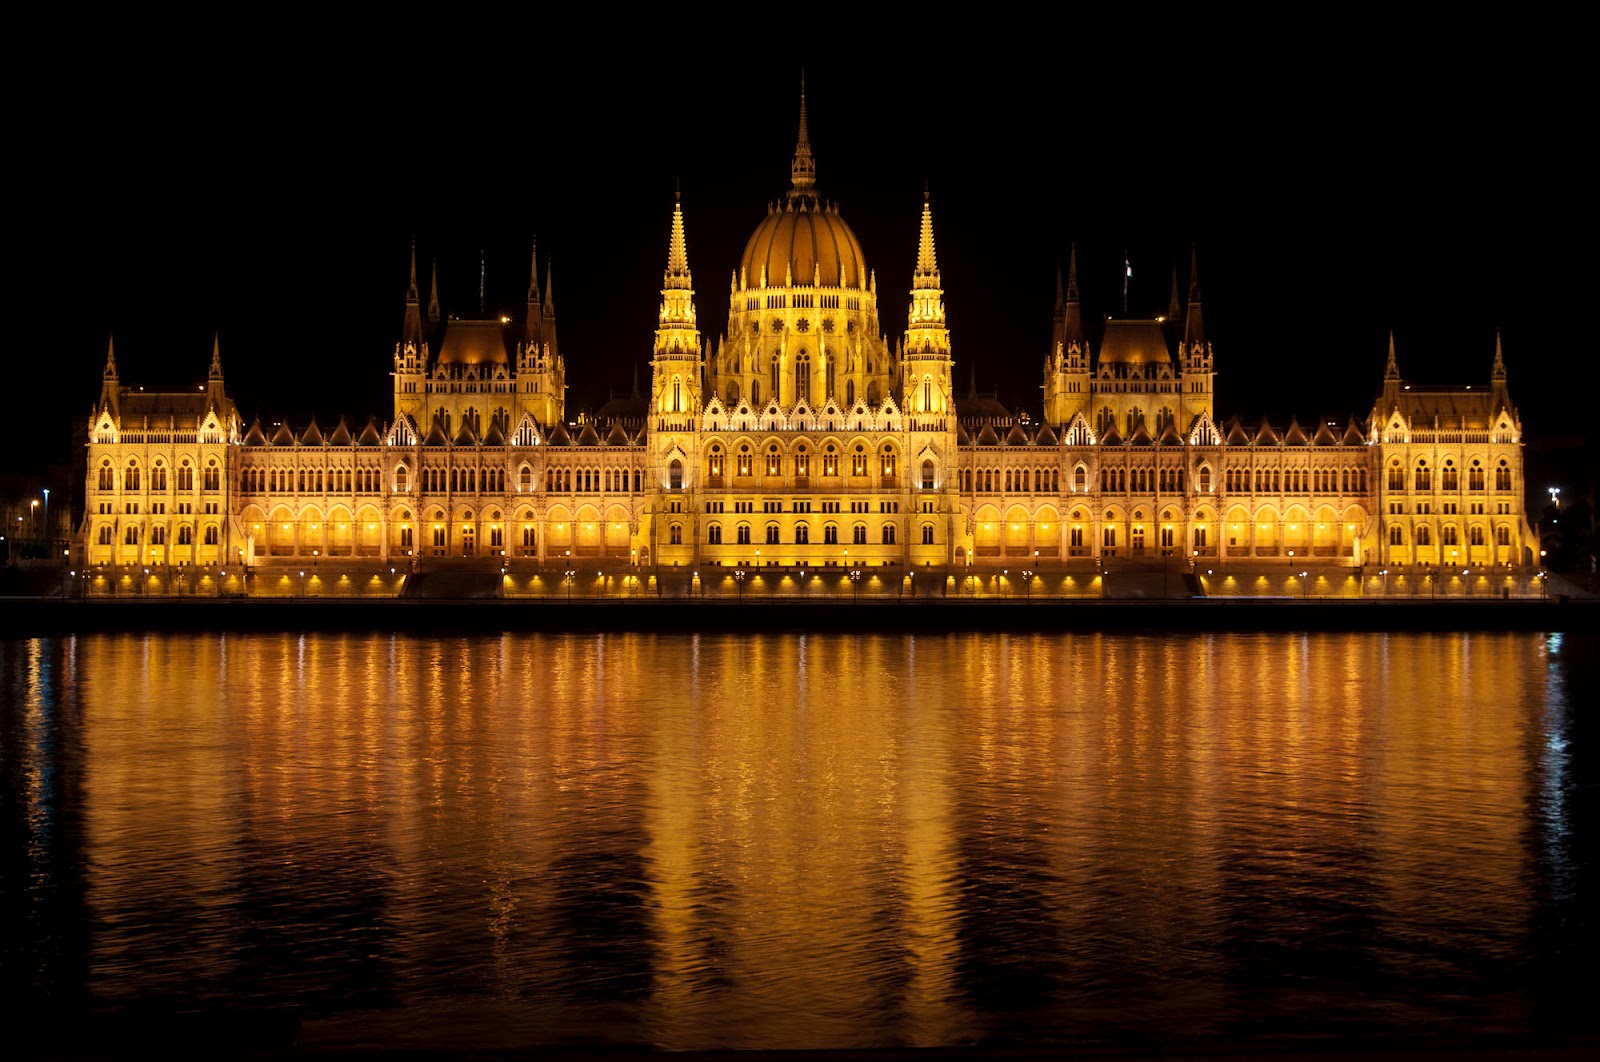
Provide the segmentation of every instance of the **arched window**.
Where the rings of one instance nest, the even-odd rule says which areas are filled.
[[[674,376],[672,381],[673,395],[671,408],[673,412],[683,412],[682,389],[682,382],[680,377]]]
[[[869,380],[866,399],[869,406],[876,406],[880,404],[881,399],[878,382]]]
[[[394,479],[396,492],[407,492],[409,489],[409,471],[405,465],[401,465],[396,468]]]
[[[811,362],[808,351],[802,350],[797,354],[795,372],[795,395],[796,401],[809,400],[810,394]]]
[[[867,529],[865,524],[857,524],[852,527],[852,540],[853,544],[865,544],[867,540],[866,535]]]
[[[707,462],[707,475],[712,486],[720,486],[722,481],[724,456],[720,445],[714,443],[709,450]]]
[[[741,444],[739,450],[737,471],[740,476],[748,476],[753,474],[753,455],[748,444]]]
[[[882,524],[881,535],[882,544],[891,545],[895,543],[896,539],[896,529],[894,524],[890,523]]]
[[[727,385],[725,390],[726,398],[726,404],[730,410],[736,408],[739,403],[740,390],[738,381],[734,380],[730,380]]]
[[[1397,460],[1392,463],[1388,473],[1388,479],[1387,488],[1392,491],[1401,491],[1405,489],[1405,478],[1404,471],[1399,461]]]
[[[166,543],[166,527],[161,525],[152,526],[151,537],[151,544],[155,546],[164,546]],[[188,544],[188,539],[187,528],[185,527],[180,538],[181,543]]]
[[[1431,470],[1427,467],[1426,460],[1421,460],[1418,464],[1414,477],[1415,490],[1426,491],[1431,490]]]
[[[215,460],[211,460],[204,472],[203,489],[207,491],[216,491],[220,489],[220,471]]]
[[[1088,477],[1086,467],[1080,464],[1074,468],[1074,491],[1083,492],[1087,490]]]
[[[1481,546],[1485,545],[1485,538],[1482,526],[1475,525],[1469,528],[1469,544],[1472,546]]]
[[[825,448],[823,463],[823,476],[838,476],[838,457],[834,443],[828,443]]]
[[[125,530],[124,545],[138,545],[140,541],[140,535],[138,526],[134,525],[128,525]]]
[[[798,523],[795,528],[795,543],[800,545],[809,544],[809,528],[807,524],[803,523]]]
[[[1209,493],[1211,490],[1211,469],[1207,465],[1202,465],[1199,471],[1199,491],[1203,493]]]
[[[533,474],[530,466],[523,464],[519,470],[519,491],[528,492],[532,491]]]
[[[204,544],[211,546],[216,546],[219,542],[219,531],[217,525],[207,525],[204,531]]]
[[[1113,410],[1109,407],[1102,407],[1096,415],[1096,435],[1105,435],[1114,424],[1115,416]]]
[[[751,405],[759,407],[761,401],[761,384],[760,380],[753,380],[751,384]]]
[[[751,529],[749,524],[739,524],[736,529],[737,540],[736,544],[743,545],[749,545],[751,541]]]
[[[99,471],[98,484],[98,489],[102,491],[110,491],[114,490],[114,475],[112,467],[109,461],[104,461]]]
[[[682,545],[682,524],[673,523],[669,529],[669,544],[678,545]]]
[[[926,459],[922,462],[921,471],[921,481],[922,489],[926,490],[930,490],[934,489],[935,470],[934,462],[930,459]]]
[[[165,492],[167,485],[166,468],[158,461],[151,469],[151,484],[150,489],[154,492]]]
[[[681,460],[674,458],[669,464],[669,489],[676,490],[681,490],[683,486],[683,468]]]
[[[190,526],[186,524],[180,526],[178,534],[178,545],[192,545],[192,530]],[[157,532],[163,529],[157,528]]]
[[[1478,460],[1474,460],[1468,472],[1469,484],[1468,489],[1472,491],[1483,491],[1485,487],[1485,476],[1483,468]]]
[[[1132,407],[1128,412],[1126,416],[1127,434],[1131,436],[1138,427],[1144,423],[1145,419],[1144,413],[1140,407]]]
[[[886,446],[880,454],[880,475],[885,479],[892,479],[897,473],[897,465],[896,456],[893,450]]]
[[[124,489],[130,491],[135,491],[140,489],[140,472],[136,462],[130,462],[124,478]]]
[[[1391,546],[1399,546],[1404,544],[1404,536],[1403,529],[1399,524],[1389,526],[1389,542]]]
[[[766,457],[766,475],[771,476],[781,475],[781,455],[776,443],[769,445]]]
[[[1496,491],[1507,491],[1511,490],[1511,472],[1506,461],[1503,459],[1499,462],[1496,472]]]
[[[98,530],[97,544],[105,546],[111,545],[113,540],[113,529],[111,524],[101,524]]]
[[[824,369],[825,373],[824,384],[824,395],[827,400],[835,397],[835,360],[831,352],[824,355]]]
[[[923,545],[930,545],[934,544],[934,526],[931,524],[924,524],[921,528],[921,540]]]
[[[1496,544],[1499,546],[1510,546],[1510,529],[1505,525],[1501,525],[1496,528]]]
[[[712,523],[708,529],[708,544],[715,545],[720,545],[722,542],[722,528],[720,524]]]
[[[775,523],[768,523],[765,528],[765,542],[768,544],[779,544],[780,540],[779,536],[780,532],[779,526]]]
[[[1454,525],[1448,524],[1442,528],[1442,545],[1452,547],[1458,545],[1458,528]]]
[[[853,380],[848,380],[846,384],[846,399],[845,403],[846,407],[853,407],[855,404],[855,384]]]
[[[1453,466],[1453,462],[1447,461],[1442,476],[1442,489],[1446,492],[1456,492],[1459,488],[1459,478],[1457,469]]]
[[[852,459],[852,475],[859,476],[863,476],[867,475],[867,459],[864,446],[858,443],[854,449],[854,453]]]
[[[778,401],[780,394],[780,381],[781,363],[780,356],[775,353],[771,356],[770,367],[770,386],[773,401]]]
[[[824,544],[829,545],[834,545],[838,544],[838,529],[836,525],[832,524],[828,524],[824,526]]]
[[[1431,530],[1428,525],[1423,525],[1417,528],[1416,541],[1417,546],[1427,546],[1431,545]]]

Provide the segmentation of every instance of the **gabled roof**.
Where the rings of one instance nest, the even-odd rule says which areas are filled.
[[[302,435],[300,441],[302,445],[322,445],[325,440],[314,417]]]
[[[1029,445],[1030,441],[1029,437],[1020,424],[1013,424],[1010,430],[1005,437],[1005,444],[1009,446],[1022,446]]]
[[[379,446],[382,442],[382,437],[373,419],[370,418],[357,440],[357,446]]]
[[[1051,428],[1047,422],[1040,429],[1034,440],[1034,445],[1043,446],[1057,446],[1059,441],[1055,433]]]
[[[605,441],[607,445],[616,446],[625,446],[630,444],[631,440],[628,434],[620,424],[613,424],[610,431],[607,435]]]
[[[1316,446],[1323,446],[1338,445],[1338,439],[1325,420],[1319,424],[1318,429],[1312,440],[1312,444]]]
[[[1299,425],[1296,418],[1291,418],[1291,423],[1283,439],[1284,445],[1301,446],[1309,445],[1309,440]]]
[[[564,424],[558,422],[547,437],[546,441],[547,445],[554,446],[568,446],[572,445],[571,439],[567,432]]]
[[[601,440],[592,423],[586,423],[580,433],[577,440],[577,445],[584,446],[596,446],[601,445]]]
[[[272,437],[271,441],[271,445],[278,446],[293,446],[295,443],[295,439],[286,422],[280,423],[277,430]]]
[[[348,446],[352,444],[352,438],[345,420],[342,416],[338,422],[334,431],[328,438],[329,445],[338,446]]]
[[[424,438],[422,445],[427,446],[446,446],[450,443],[443,429],[442,421],[435,417],[428,432]]]
[[[258,416],[252,422],[243,440],[243,446],[262,446],[268,444]]]
[[[1258,445],[1275,445],[1280,442],[1280,438],[1268,421],[1264,419],[1261,424],[1253,441]]]
[[[982,427],[977,437],[976,442],[977,446],[1000,446],[1000,439],[991,422],[985,422]]]
[[[1241,423],[1235,418],[1229,422],[1229,426],[1226,435],[1226,444],[1230,446],[1245,446],[1250,444],[1250,439],[1244,430]]]
[[[1367,440],[1356,421],[1352,417],[1345,431],[1342,441],[1345,445],[1365,445]]]
[[[483,446],[502,447],[506,445],[505,438],[500,426],[499,418],[491,418],[489,427],[481,441]]]

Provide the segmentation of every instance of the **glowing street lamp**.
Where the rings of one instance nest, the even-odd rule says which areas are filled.
[[[1546,489],[1551,496],[1551,502],[1553,507],[1559,509],[1559,496],[1561,493],[1561,488],[1553,486]]]

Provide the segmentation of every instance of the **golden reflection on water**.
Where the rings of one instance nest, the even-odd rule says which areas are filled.
[[[448,1026],[452,1047],[593,1038],[673,1048],[929,1046],[1007,1035],[1114,1037],[1144,1023],[1222,1035],[1245,1019],[1300,1021],[1329,1001],[1262,985],[1298,973],[1336,995],[1335,1017],[1375,1021],[1431,1021],[1430,1000],[1361,1000],[1337,986],[1407,976],[1415,963],[1468,965],[1525,947],[1532,888],[1525,837],[1546,695],[1544,635],[555,636],[451,637],[234,635],[78,637],[62,657],[82,718],[82,828],[85,902],[93,921],[88,970],[98,1000],[168,995],[314,1006],[330,1014],[307,1037],[424,1043]],[[39,808],[47,682],[33,642],[23,697],[27,804]]]

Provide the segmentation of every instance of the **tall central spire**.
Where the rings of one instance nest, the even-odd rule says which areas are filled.
[[[935,252],[931,210],[931,193],[925,188],[918,255],[915,276],[917,282],[927,278],[934,282],[932,286],[937,286],[938,274]],[[924,286],[919,282],[915,286]]]
[[[691,288],[691,282],[686,250],[686,243],[680,193],[675,193],[675,205],[672,219],[669,252],[665,281],[667,287]]]
[[[809,193],[814,190],[815,180],[815,165],[809,140],[804,75],[802,71],[798,141],[791,167],[791,178],[794,192]]]

